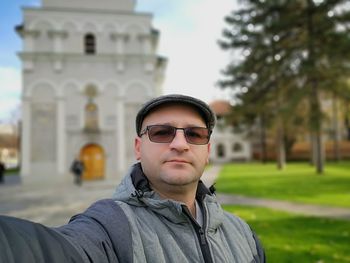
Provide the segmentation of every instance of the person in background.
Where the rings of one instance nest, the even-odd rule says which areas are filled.
[[[4,176],[6,169],[5,165],[0,159],[0,184],[4,183]]]
[[[218,202],[213,187],[207,188],[200,179],[209,159],[211,134],[216,122],[215,115],[206,103],[193,97],[175,94],[157,97],[145,103],[136,115],[136,132],[134,150],[137,162],[132,166],[116,189],[112,198],[98,201],[82,213],[72,217],[68,224],[55,228],[49,228],[42,225],[16,218],[0,217],[0,262],[145,262],[154,263],[177,262],[186,263],[203,262],[238,263],[265,262],[264,250],[257,237],[246,222],[234,215],[224,211]]]
[[[80,160],[77,158],[75,158],[72,164],[70,169],[74,176],[74,180],[75,184],[79,185],[79,187],[82,183],[82,175],[84,171],[84,163]]]

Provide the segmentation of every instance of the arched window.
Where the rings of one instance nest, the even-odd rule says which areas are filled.
[[[86,34],[84,38],[85,53],[88,54],[95,54],[96,52],[96,43],[95,36],[93,34],[89,33],[90,34]]]
[[[86,105],[85,106],[85,123],[84,130],[87,132],[98,132],[99,130],[98,121],[99,123],[98,116],[98,107],[94,100],[97,94],[97,90],[95,86],[91,85],[90,85],[85,88],[85,94],[87,97],[88,101]]]
[[[221,158],[225,157],[225,148],[223,144],[218,144],[217,147],[217,156]]]
[[[232,148],[233,152],[241,152],[243,149],[242,145],[240,143],[236,142],[237,143],[234,143]]]
[[[85,131],[92,132],[97,132],[98,130],[98,108],[96,104],[91,100],[93,99],[89,99],[89,101],[85,106]]]

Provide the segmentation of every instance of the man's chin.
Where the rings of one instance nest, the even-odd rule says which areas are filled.
[[[187,185],[196,181],[196,179],[194,175],[194,172],[190,169],[181,169],[178,167],[177,167],[173,169],[166,169],[168,170],[164,171],[164,175],[163,180],[165,180],[168,184],[172,185],[176,185],[180,186],[183,185]]]
[[[163,170],[164,174],[168,174],[170,178],[177,177],[185,177],[192,176],[190,175],[194,173],[193,168],[190,163],[172,162],[167,162],[163,168]]]

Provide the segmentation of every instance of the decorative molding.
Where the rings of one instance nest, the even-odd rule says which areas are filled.
[[[48,30],[47,33],[50,38],[58,37],[63,39],[68,37],[68,32],[63,30]]]
[[[40,36],[41,32],[38,30],[28,30],[24,29],[20,31],[20,35],[23,37],[29,37],[38,38]]]
[[[111,33],[110,36],[111,40],[115,41],[120,40],[122,40],[126,42],[129,40],[130,36],[128,34],[124,33]]]
[[[137,37],[140,41],[151,40],[152,40],[152,35],[148,34],[141,34],[137,35]]]

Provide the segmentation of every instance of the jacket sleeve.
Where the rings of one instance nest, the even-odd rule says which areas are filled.
[[[106,199],[97,202],[87,209],[84,213],[74,216],[67,225],[56,228],[50,228],[37,223],[17,218],[4,216],[0,216],[0,262],[13,263],[17,262],[36,263],[88,262],[98,263],[117,262],[129,263],[133,261],[131,234],[128,221],[123,211],[115,202],[110,199]]]
[[[62,235],[51,229],[40,224],[17,218],[4,216],[0,216],[0,262],[13,263],[17,262],[36,263],[53,262],[51,263],[72,262],[85,262],[81,256],[71,243],[66,240]]]
[[[105,199],[95,203],[84,212],[73,217],[68,224],[55,229],[69,240],[84,257],[89,259],[89,262],[133,262],[133,253],[130,227],[126,216],[122,209],[111,199]]]

